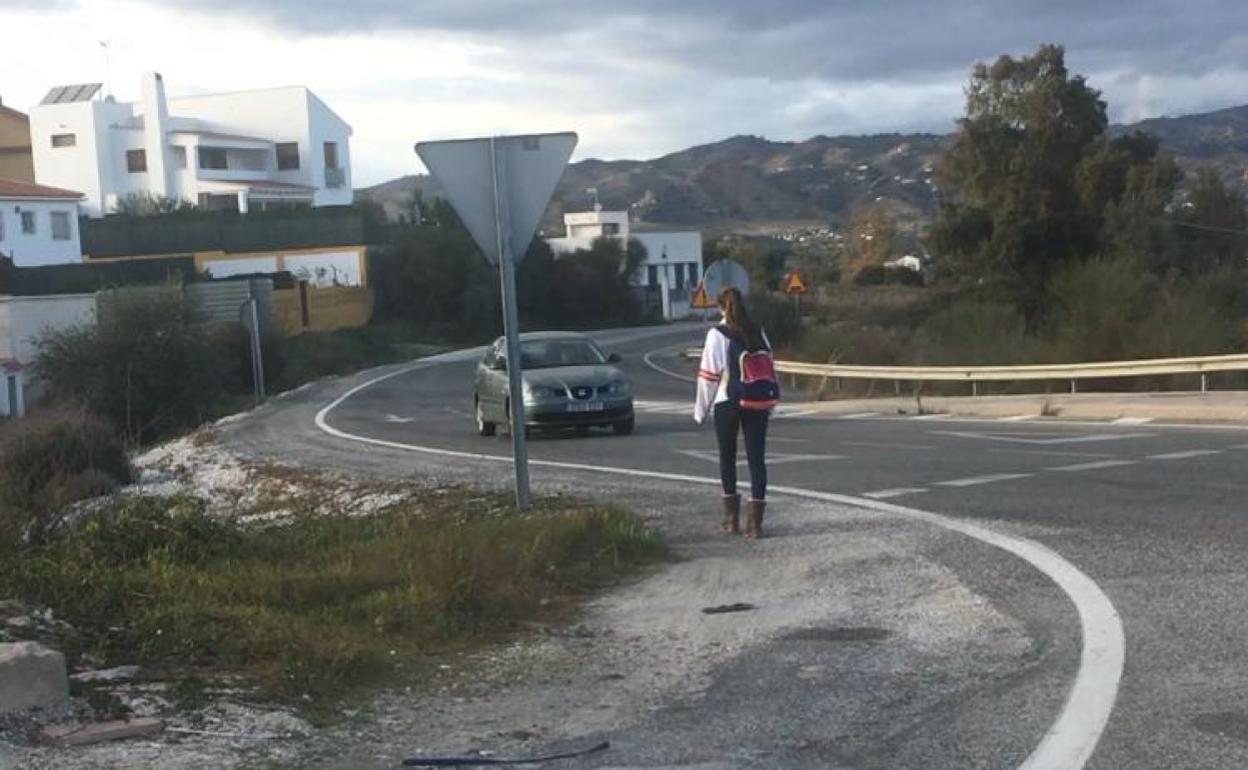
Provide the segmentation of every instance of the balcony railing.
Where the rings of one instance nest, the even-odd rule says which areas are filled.
[[[339,168],[325,167],[325,184],[327,188],[333,189],[342,188],[345,184],[345,169]]]

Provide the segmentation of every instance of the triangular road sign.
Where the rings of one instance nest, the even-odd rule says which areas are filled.
[[[523,259],[542,216],[577,142],[576,133],[561,133],[492,137],[417,143],[415,150],[429,171],[442,186],[449,201],[490,263],[497,265],[501,256],[500,245],[505,245],[517,264]],[[495,223],[501,219],[505,231],[500,236]]]
[[[709,299],[704,283],[699,283],[692,297],[691,304],[692,308],[704,309],[714,307],[716,304]]]
[[[807,288],[799,270],[793,270],[786,276],[784,289],[785,293],[792,294],[800,294],[807,293]]]

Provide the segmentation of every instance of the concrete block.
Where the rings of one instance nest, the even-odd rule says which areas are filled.
[[[34,642],[0,643],[0,714],[16,713],[33,708],[52,708],[68,698],[68,681],[65,659],[61,653]]]

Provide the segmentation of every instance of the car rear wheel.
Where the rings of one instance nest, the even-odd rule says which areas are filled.
[[[475,417],[478,435],[485,437],[493,436],[496,432],[496,424],[488,421],[485,418],[482,406],[478,398],[475,402]]]
[[[633,433],[635,421],[633,417],[629,417],[629,418],[613,423],[612,428],[615,435],[628,435]]]

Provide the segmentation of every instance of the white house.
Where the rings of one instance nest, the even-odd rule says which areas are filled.
[[[31,384],[29,368],[37,353],[35,342],[46,331],[63,329],[78,324],[93,323],[96,315],[96,299],[94,294],[79,294],[31,297],[0,296],[0,417],[18,417],[25,413]]]
[[[306,87],[296,86],[167,99],[161,75],[152,72],[143,78],[141,101],[121,102],[99,97],[100,84],[55,87],[29,115],[37,182],[84,191],[83,211],[94,218],[110,213],[121,196],[138,192],[186,200],[205,208],[248,210],[261,208],[348,205],[353,201],[349,142],[353,129]]]
[[[641,229],[630,223],[628,213],[623,211],[602,211],[597,205],[594,211],[564,214],[565,237],[546,239],[556,254],[573,252],[578,249],[588,249],[596,238],[603,237],[638,240],[646,248],[647,258],[633,279],[634,286],[655,287],[662,299],[663,315],[668,319],[683,317],[689,313],[692,294],[703,273],[701,233],[697,231],[661,230]]]
[[[84,196],[78,192],[8,179],[0,179],[0,253],[11,258],[18,267],[29,267],[78,262],[82,260],[78,223],[78,203]]]

